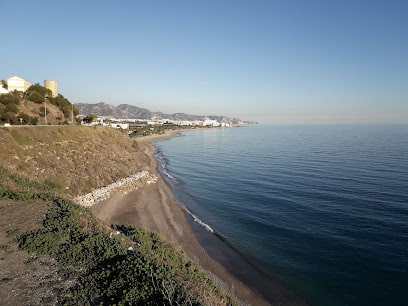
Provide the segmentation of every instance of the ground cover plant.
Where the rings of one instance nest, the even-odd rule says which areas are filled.
[[[226,295],[210,276],[197,265],[186,258],[183,253],[175,250],[173,246],[160,239],[158,235],[133,226],[117,225],[109,227],[95,220],[89,209],[81,207],[57,195],[61,187],[49,181],[33,181],[0,168],[0,201],[12,201],[17,203],[32,200],[49,203],[49,208],[39,228],[15,235],[19,248],[31,254],[31,260],[26,263],[40,262],[41,256],[48,256],[57,262],[57,280],[49,281],[48,286],[53,289],[54,298],[43,299],[40,304],[79,305],[226,305],[235,304],[235,300]],[[3,245],[1,251],[7,251],[8,245]]]

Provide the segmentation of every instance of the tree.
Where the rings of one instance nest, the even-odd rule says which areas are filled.
[[[8,89],[8,85],[6,81],[4,80],[2,80],[0,81],[3,88]]]
[[[83,118],[83,122],[88,124],[96,121],[97,117],[98,116],[94,114],[91,114],[87,115],[87,116]]]
[[[29,95],[26,96],[26,100],[29,100],[36,103],[43,103],[45,98],[46,97],[36,91],[32,91]]]
[[[79,113],[78,109],[67,99],[62,95],[60,94],[56,97],[50,97],[49,100],[50,103],[59,107],[64,114],[64,117],[70,119],[72,114],[75,116]]]
[[[25,113],[21,112],[18,115],[19,121],[21,117],[22,121],[22,123],[25,124],[27,124],[31,122],[31,120],[30,116]]]
[[[4,94],[0,95],[0,103],[4,105],[13,104],[18,105],[20,102],[19,97],[11,93],[8,94]]]
[[[52,91],[51,90],[46,88],[38,83],[35,84],[30,86],[27,90],[25,95],[27,100],[31,100],[32,101],[30,96],[32,92],[36,92],[42,96],[43,99],[46,96],[50,96],[52,95]]]
[[[8,112],[16,114],[18,112],[18,108],[16,104],[10,103],[8,104],[6,104],[5,111]]]
[[[0,121],[6,123],[10,123],[11,117],[12,119],[12,114],[2,111],[0,114]]]
[[[39,120],[39,118],[37,117],[30,117],[30,124],[35,125],[37,125]]]
[[[23,96],[23,100],[29,100],[36,103],[40,103],[44,102],[44,98],[47,96],[51,96],[52,95],[52,91],[36,83],[28,88],[26,92],[25,92]]]

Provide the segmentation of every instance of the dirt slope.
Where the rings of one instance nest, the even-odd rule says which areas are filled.
[[[51,180],[59,186],[62,193],[71,197],[75,195],[87,193],[92,189],[103,186],[135,173],[143,169],[143,152],[140,152],[136,141],[130,139],[125,132],[107,127],[61,126],[36,126],[26,127],[0,127],[0,166],[11,172],[39,181]]]

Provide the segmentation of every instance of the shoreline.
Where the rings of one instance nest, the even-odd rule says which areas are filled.
[[[144,136],[136,139],[142,154],[144,155],[145,167],[150,174],[156,176],[157,180],[151,184],[146,184],[131,191],[120,191],[113,193],[110,198],[92,205],[91,209],[95,216],[109,224],[132,224],[146,229],[155,232],[184,252],[188,257],[214,276],[214,280],[218,282],[226,291],[235,296],[244,304],[255,305],[285,304],[290,305],[304,305],[298,298],[289,297],[286,291],[282,291],[280,284],[276,283],[269,287],[277,294],[268,295],[268,301],[235,276],[229,269],[234,269],[223,265],[209,255],[204,246],[200,244],[197,231],[193,229],[194,222],[176,199],[171,188],[162,176],[158,168],[158,163],[154,156],[155,148],[150,142],[164,140],[179,135],[181,131],[174,130],[161,135]]]

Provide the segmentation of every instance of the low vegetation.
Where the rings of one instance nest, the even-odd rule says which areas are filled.
[[[66,289],[58,288],[57,304],[68,305],[184,305],[233,304],[232,299],[227,296],[200,267],[193,263],[167,243],[163,241],[155,234],[136,227],[116,225],[111,229],[107,229],[93,218],[89,210],[64,199],[53,195],[54,185],[47,183],[32,182],[1,169],[0,199],[17,201],[38,200],[48,201],[53,203],[44,220],[41,228],[21,234],[18,238],[19,247],[35,255],[51,255],[63,268],[59,269],[60,276],[65,281],[72,281],[73,285]],[[15,185],[15,191],[9,188]]]
[[[160,135],[165,133],[170,130],[174,130],[191,129],[191,127],[189,126],[182,126],[173,124],[155,125],[149,125],[145,124],[147,125],[143,125],[132,127],[129,130],[129,136],[132,137],[138,137],[154,135]]]
[[[206,272],[171,245],[162,240],[159,236],[143,229],[125,225],[117,225],[107,226],[94,219],[89,209],[78,206],[65,197],[70,194],[66,187],[47,175],[32,179],[30,175],[24,176],[18,173],[27,173],[26,165],[22,162],[19,169],[0,166],[0,209],[7,212],[11,203],[15,206],[30,203],[46,209],[41,222],[36,227],[14,229],[9,227],[15,220],[8,220],[0,222],[9,238],[13,237],[17,250],[7,238],[0,241],[0,258],[5,262],[19,252],[26,252],[30,254],[21,265],[26,265],[33,277],[40,272],[42,280],[38,286],[20,288],[21,292],[28,296],[39,296],[42,300],[27,303],[70,305],[235,305],[235,300],[227,295]],[[36,145],[35,137],[27,137],[28,127],[6,138],[10,144],[14,143],[22,148]],[[61,127],[48,131],[53,137],[54,141],[61,142],[58,136],[68,132]],[[110,139],[119,138],[117,132],[100,129],[101,133]],[[0,287],[12,281],[17,282],[12,275],[0,280]],[[32,216],[22,211],[14,212],[27,220]],[[128,139],[122,145],[132,147],[132,141]],[[27,159],[26,155],[21,154],[16,161]],[[40,166],[48,170],[51,164],[44,163]],[[41,143],[50,143],[43,134]]]

